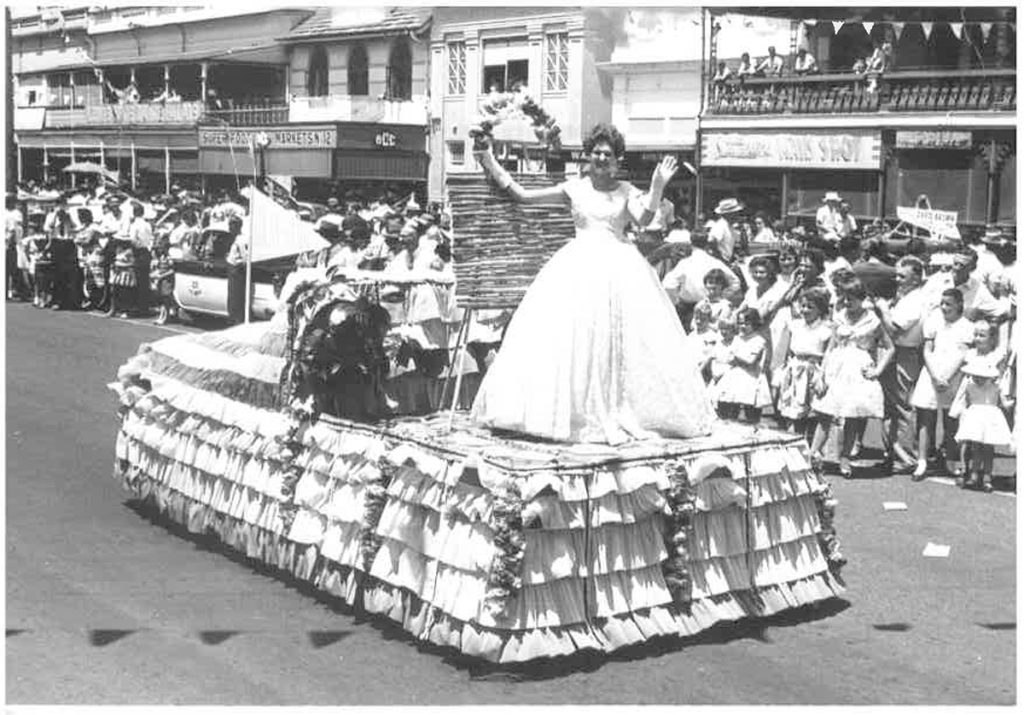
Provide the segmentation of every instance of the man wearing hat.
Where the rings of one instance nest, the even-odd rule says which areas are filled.
[[[995,251],[1005,246],[1007,242],[1002,231],[996,226],[988,225],[978,245],[969,246],[977,254],[977,267],[971,276],[984,283],[988,283],[990,276],[1002,273],[1004,268]]]
[[[816,212],[816,227],[820,237],[827,240],[836,241],[840,240],[843,221],[840,210],[840,206],[842,202],[840,195],[835,191],[827,191],[824,197],[823,204]]]
[[[714,211],[717,216],[708,230],[708,245],[714,248],[724,262],[729,263],[733,257],[737,236],[731,225],[730,221],[744,209],[742,205],[736,198],[726,198],[719,202]]]

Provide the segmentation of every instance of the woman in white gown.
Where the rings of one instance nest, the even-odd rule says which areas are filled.
[[[587,175],[547,189],[524,190],[498,165],[490,151],[477,152],[478,160],[504,190],[520,202],[548,202],[559,198],[571,206],[577,237],[559,250],[539,272],[512,318],[497,357],[486,374],[472,409],[476,424],[562,441],[616,444],[657,435],[684,438],[709,434],[715,415],[690,342],[653,269],[624,234],[631,220],[644,227],[651,219],[676,168],[676,159],[666,156],[655,170],[647,195],[614,176],[625,148],[621,133],[609,125],[597,125],[584,142],[590,170]]]

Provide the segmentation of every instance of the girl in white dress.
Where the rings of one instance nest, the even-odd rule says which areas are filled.
[[[731,343],[730,367],[719,381],[717,392],[719,414],[726,419],[737,419],[741,406],[744,411],[744,422],[757,423],[760,419],[763,408],[772,404],[765,370],[767,355],[767,342],[761,332],[762,323],[760,313],[755,308],[741,308],[736,317],[738,334]]]
[[[999,383],[1005,364],[1006,353],[998,349],[998,327],[986,321],[977,321],[974,330],[974,348],[969,351],[961,370],[963,378],[950,411],[960,419],[955,441],[961,444],[966,462],[969,458],[969,478],[962,484],[966,488],[980,488],[988,493],[992,491],[991,476],[995,447],[1011,445],[1013,437],[1005,416],[999,405],[1000,396]]]
[[[733,311],[732,306],[725,292],[729,285],[728,277],[721,268],[713,268],[708,271],[703,280],[705,291],[707,295],[705,300],[711,312],[711,327],[716,328],[721,319],[729,317]]]
[[[865,310],[866,290],[859,279],[853,279],[841,287],[844,309],[833,317],[834,328],[832,340],[823,362],[827,389],[823,396],[812,401],[812,408],[831,418],[820,421],[811,446],[812,458],[819,463],[821,459],[821,449],[827,439],[833,421],[843,418],[843,443],[839,459],[839,472],[845,478],[851,477],[850,452],[857,435],[862,432],[868,417],[881,419],[884,414],[884,398],[878,378],[894,354],[894,346],[879,319],[872,311]]]
[[[711,383],[711,364],[715,351],[721,340],[721,335],[717,327],[717,322],[713,322],[713,310],[709,301],[705,299],[696,304],[694,311],[694,330],[689,336],[695,340],[699,348],[698,365],[706,383]],[[725,317],[727,321],[729,317],[727,313]]]
[[[784,357],[782,366],[777,373],[778,401],[778,413],[789,422],[790,430],[807,436],[810,442],[814,425],[812,405],[813,399],[822,395],[825,389],[822,361],[832,337],[832,324],[827,318],[830,307],[830,295],[825,288],[812,288],[805,291],[799,299],[801,316],[788,322],[784,328],[780,341]]]
[[[645,227],[655,215],[664,188],[676,171],[676,159],[666,156],[655,170],[647,195],[615,176],[626,142],[613,126],[597,125],[584,140],[584,150],[590,161],[586,177],[571,179],[553,188],[525,190],[500,167],[489,150],[475,153],[487,172],[516,200],[526,202],[563,201],[572,211],[577,234],[543,266],[513,316],[501,347],[478,392],[472,412],[476,424],[566,442],[595,442],[611,444],[658,435],[685,438],[709,434],[715,415],[688,338],[655,272],[624,233],[630,221]]]
[[[953,436],[957,431],[957,420],[949,415],[949,409],[959,387],[961,376],[959,371],[973,340],[973,326],[963,315],[963,294],[955,288],[943,292],[939,308],[928,315],[923,324],[924,351],[923,366],[909,402],[915,407],[918,430],[918,459],[912,480],[921,481],[926,473],[931,446],[935,444],[935,436],[938,412],[942,411],[944,443],[947,460],[954,454]],[[962,477],[962,471],[954,468],[954,477]]]

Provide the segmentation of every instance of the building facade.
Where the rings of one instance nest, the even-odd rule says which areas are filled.
[[[481,171],[473,157],[468,132],[488,95],[524,86],[561,127],[562,152],[552,155],[537,149],[532,129],[525,121],[504,123],[495,129],[496,155],[513,171],[572,171],[581,158],[582,137],[594,124],[611,120],[611,82],[598,69],[599,63],[609,61],[613,44],[608,18],[598,9],[543,7],[490,7],[447,7],[435,9],[431,45],[430,102],[430,147],[431,159],[429,193],[432,200],[442,200],[447,175]]]
[[[703,205],[708,208],[723,197],[736,196],[770,216],[806,221],[815,213],[826,190],[838,191],[857,217],[895,219],[898,206],[914,206],[925,196],[933,209],[956,211],[961,225],[1015,224],[1016,195],[1015,12],[1012,8],[913,8],[873,9],[851,21],[840,8],[814,10],[834,14],[810,19],[798,11],[778,9],[712,13],[715,29],[709,42],[705,109],[701,121],[700,161]],[[756,63],[772,43],[784,63],[781,75],[713,80],[721,61],[735,72],[741,51],[748,51]],[[816,59],[819,71],[801,75],[793,64],[801,47]],[[856,63],[880,57],[881,71],[855,72]]]
[[[15,83],[15,121],[19,179],[61,179],[69,164],[87,162],[102,165],[139,190],[167,190],[173,181],[201,186],[197,125],[210,106],[268,106],[285,92],[287,58],[284,47],[271,39],[288,32],[312,13],[301,9],[258,10],[164,6],[160,7],[72,8],[19,17],[12,28]]]

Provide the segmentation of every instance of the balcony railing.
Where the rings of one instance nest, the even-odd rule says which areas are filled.
[[[426,100],[422,97],[415,97],[411,100],[395,100],[364,96],[334,95],[322,97],[305,97],[293,99],[289,106],[289,122],[332,122],[339,121],[424,126],[428,123]]]
[[[711,85],[707,114],[714,115],[829,114],[896,112],[1015,111],[1016,95],[1016,70],[923,71],[893,72],[881,75],[829,74],[795,77],[734,79]]]
[[[285,104],[278,105],[262,105],[242,106],[224,110],[206,110],[199,123],[208,124],[227,124],[231,126],[259,126],[284,124],[289,121],[289,107]]]
[[[203,106],[202,102],[180,102],[174,103],[103,104],[74,108],[45,108],[44,128],[66,128],[82,126],[194,125],[202,114]]]

